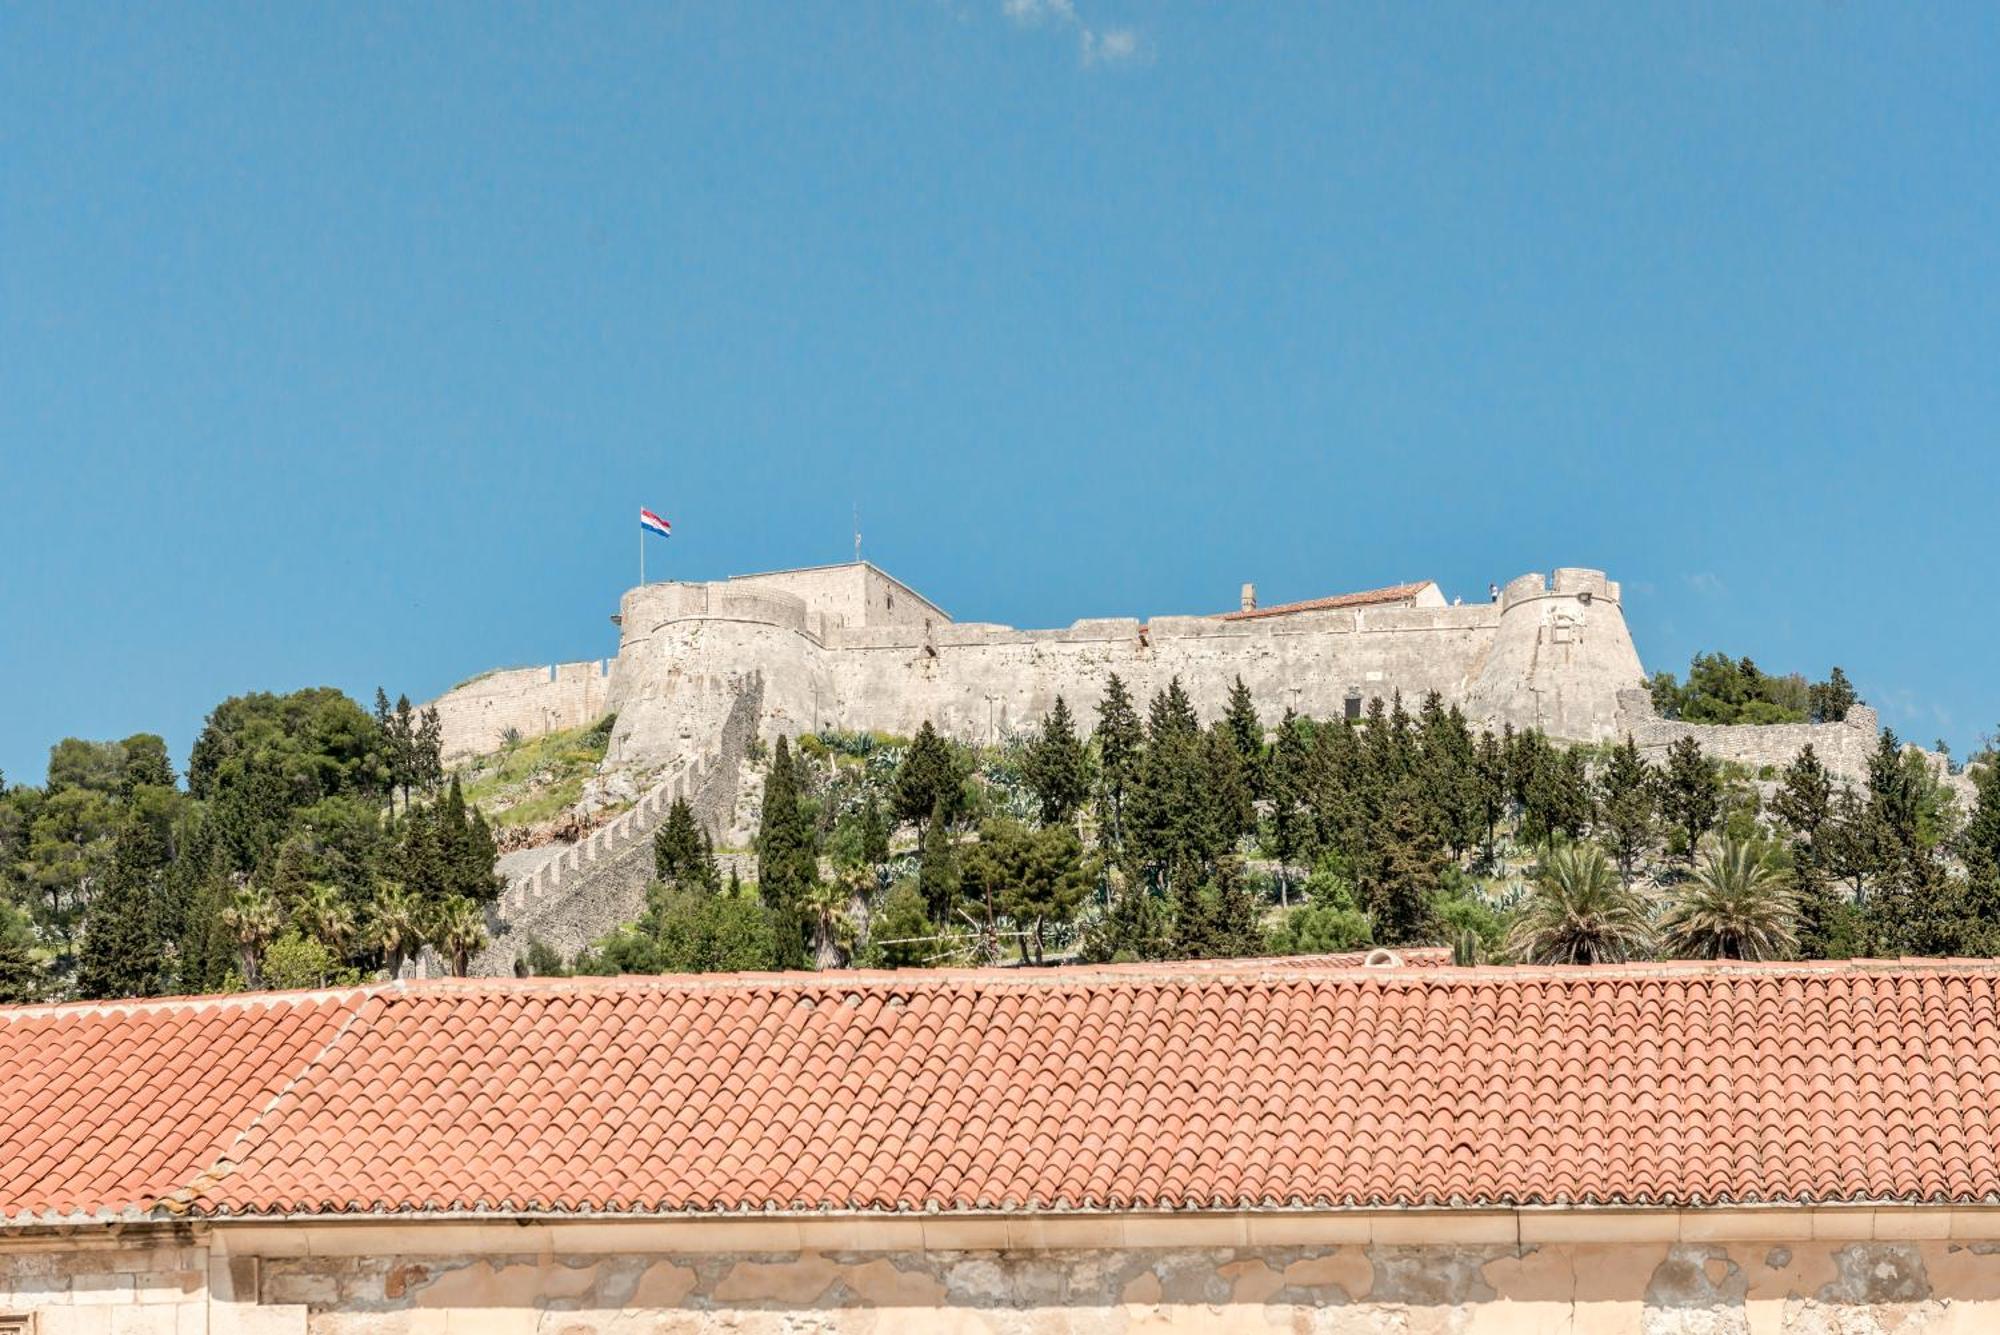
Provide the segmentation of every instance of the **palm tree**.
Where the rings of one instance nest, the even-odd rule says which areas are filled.
[[[1646,956],[1653,943],[1646,898],[1623,885],[1601,848],[1587,844],[1556,848],[1544,858],[1534,889],[1508,938],[1510,952],[1526,963],[1610,964]]]
[[[1672,954],[1685,958],[1764,960],[1790,957],[1797,952],[1797,899],[1785,875],[1769,866],[1748,841],[1726,839],[1706,851],[1694,878],[1676,892],[1661,923],[1663,940]]]
[[[308,935],[317,939],[335,955],[344,958],[355,934],[356,918],[354,911],[346,902],[338,887],[324,883],[312,883],[293,914],[295,925]]]
[[[235,936],[243,966],[243,976],[246,986],[255,988],[259,980],[261,955],[264,947],[278,932],[279,916],[276,904],[269,892],[254,884],[247,884],[237,889],[222,915],[224,924]]]
[[[854,868],[827,879],[815,878],[805,891],[803,903],[814,931],[815,945],[815,968],[823,970],[841,967],[845,960],[845,938],[851,934],[852,924],[849,916],[855,899],[862,893],[863,879],[873,879],[865,869]]]
[[[418,904],[399,881],[377,881],[369,910],[366,928],[366,944],[383,954],[389,977],[393,979],[399,975],[402,963],[411,950],[423,944]]]
[[[465,896],[452,896],[440,906],[434,923],[432,944],[449,959],[454,977],[466,977],[470,955],[484,947],[487,942],[484,914],[477,903]]]

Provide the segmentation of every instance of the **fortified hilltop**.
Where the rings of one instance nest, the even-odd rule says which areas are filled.
[[[1810,742],[1833,775],[1860,784],[1878,736],[1875,712],[1856,705],[1843,723],[1708,727],[1658,719],[1623,612],[1621,587],[1597,569],[1567,568],[1518,576],[1477,603],[1451,601],[1430,581],[1261,608],[1246,584],[1237,609],[1204,615],[1081,620],[1064,629],[1033,630],[955,621],[930,599],[869,563],[859,562],[698,582],[656,582],[628,590],[619,604],[619,652],[611,659],[488,673],[436,700],[447,761],[498,750],[509,740],[586,726],[616,712],[605,767],[640,780],[637,801],[582,841],[510,854],[509,886],[488,914],[494,942],[474,963],[475,973],[505,972],[530,937],[571,953],[636,915],[654,867],[649,840],[675,798],[687,798],[703,825],[720,835],[745,823],[738,802],[753,741],[832,728],[913,735],[925,721],[966,742],[992,742],[1038,723],[1061,695],[1087,729],[1110,676],[1116,672],[1140,705],[1177,676],[1203,718],[1218,718],[1239,676],[1270,723],[1287,708],[1318,718],[1359,717],[1370,700],[1400,694],[1412,706],[1433,689],[1479,728],[1539,728],[1555,739],[1593,743],[1631,736],[1654,759],[1679,737],[1695,735],[1710,755],[1763,769],[1787,764]]]
[[[1177,676],[1204,716],[1218,715],[1239,675],[1263,708],[1324,717],[1358,716],[1370,699],[1400,692],[1411,704],[1434,689],[1478,726],[1538,727],[1557,738],[1595,741],[1621,734],[1624,691],[1644,688],[1644,673],[1623,617],[1620,586],[1601,571],[1569,568],[1518,577],[1478,603],[1453,603],[1430,581],[1261,608],[1247,584],[1237,610],[1208,615],[1090,619],[1046,631],[958,621],[917,591],[866,561],[700,582],[662,582],[633,588],[620,601],[620,649],[613,660],[490,674],[438,700],[448,758],[496,749],[508,735],[532,736],[617,712],[609,762],[638,770],[666,766],[717,744],[733,717],[767,739],[829,727],[911,734],[925,721],[964,741],[991,741],[1040,720],[1061,694],[1085,724],[1113,672],[1141,702]]]

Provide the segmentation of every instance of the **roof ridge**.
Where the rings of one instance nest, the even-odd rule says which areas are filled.
[[[372,1018],[370,1002],[375,1002],[374,1013],[386,1012],[388,994],[403,990],[401,981],[392,981],[373,987],[349,990],[359,994],[357,1003],[331,1036],[294,1071],[236,1133],[226,1146],[220,1146],[211,1163],[198,1169],[175,1190],[152,1202],[146,1211],[163,1210],[175,1216],[188,1214],[203,1191],[210,1185],[227,1177],[257,1148],[248,1143],[287,1098],[366,1019]]]
[[[26,1003],[0,1006],[0,1022],[10,1019],[60,1015],[113,1015],[124,1013],[239,1007],[308,1004],[317,1001],[359,997],[388,990],[397,985],[395,980],[386,980],[335,987],[189,994]]]
[[[1651,979],[1720,980],[1779,977],[1810,979],[1849,976],[1989,976],[2000,974],[2000,959],[1958,957],[1805,961],[1668,960],[1591,965],[1540,964],[1413,967],[1407,962],[1379,965],[1350,962],[1313,963],[1309,956],[1242,961],[1181,961],[1030,968],[1006,967],[935,969],[735,972],[546,977],[439,978],[398,982],[394,987],[405,996],[456,992],[470,995],[772,990],[806,992],[891,991],[961,986],[1039,988],[1277,983],[1323,979],[1368,980],[1412,986],[1439,987],[1533,981],[1584,982]],[[1419,947],[1396,952],[1406,956],[1442,949]]]

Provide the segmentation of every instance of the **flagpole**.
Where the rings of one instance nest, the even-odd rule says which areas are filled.
[[[645,582],[644,546],[645,530],[643,523],[640,530],[639,555],[639,571],[640,577],[639,581],[640,587],[644,588]]]

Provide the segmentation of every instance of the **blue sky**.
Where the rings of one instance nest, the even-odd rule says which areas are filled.
[[[1082,616],[1225,610],[1247,579],[1271,602],[1430,576],[1466,597],[1532,568],[1600,565],[1625,582],[1628,617],[1649,668],[1713,647],[1817,675],[1838,661],[1902,734],[1965,746],[2000,720],[2000,622],[1988,610],[2000,472],[2000,9],[1990,5],[1214,5],[907,0],[815,6],[6,6],[0,20],[0,769],[36,780],[56,738],[162,731],[182,759],[207,709],[230,693],[318,684],[427,696],[483,668],[608,654],[617,594],[634,579],[639,504],[676,521],[648,573],[700,577],[844,558],[858,500],[868,555],[964,618],[1047,626]]]

